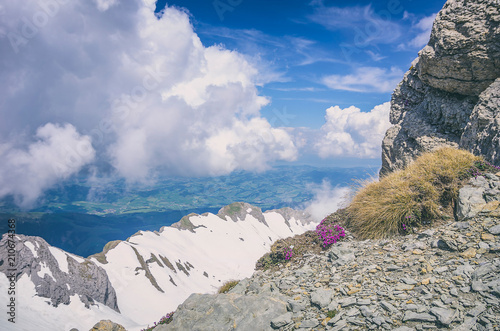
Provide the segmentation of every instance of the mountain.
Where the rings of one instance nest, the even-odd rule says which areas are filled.
[[[42,238],[19,235],[10,238],[6,233],[0,242],[0,288],[8,288],[10,271],[8,249],[13,241],[17,255],[15,272],[17,279],[16,290],[17,318],[15,326],[4,319],[0,319],[0,330],[69,330],[73,328],[87,330],[100,320],[109,319],[121,324],[129,330],[138,330],[159,319],[168,311],[172,311],[192,293],[213,293],[226,281],[251,276],[258,258],[268,251],[273,242],[280,238],[302,233],[316,226],[307,214],[288,208],[262,212],[260,208],[244,203],[234,203],[221,209],[217,215],[207,213],[202,215],[190,214],[171,226],[163,227],[158,231],[140,231],[124,241],[109,242],[102,252],[85,259],[49,245]],[[0,298],[1,302],[9,302],[7,291],[1,291]]]
[[[387,132],[383,141],[382,166],[381,175],[402,168],[423,152],[431,151],[444,146],[460,147],[478,155],[482,155],[489,161],[496,164],[500,163],[500,7],[499,1],[475,0],[449,0],[438,14],[434,23],[428,45],[423,48],[392,95],[391,104],[390,120],[393,125]]]

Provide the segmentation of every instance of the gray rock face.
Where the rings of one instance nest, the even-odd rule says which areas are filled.
[[[500,185],[500,181],[497,176],[493,176],[480,176],[470,179],[469,183],[460,189],[457,201],[456,215],[459,221],[466,220],[479,215],[484,216],[498,216],[500,213],[498,201],[500,201],[500,191],[497,189]],[[491,233],[495,235],[499,233]]]
[[[468,123],[462,135],[459,146],[470,151],[477,155],[482,155],[495,164],[500,164],[500,149],[499,151],[500,142],[500,79],[496,79],[487,89],[480,94],[478,102],[473,110]]]
[[[218,216],[226,221],[226,217],[228,217],[235,222],[238,222],[238,220],[243,221],[246,217],[249,214],[256,218],[257,220],[266,225],[267,224],[260,208],[243,202],[235,202],[220,209],[217,215]]]
[[[286,298],[282,295],[263,292],[258,294],[244,295],[234,293],[214,295],[204,294],[193,294],[181,305],[177,309],[174,320],[170,324],[157,326],[154,331],[180,330],[204,331],[213,330],[271,330],[280,328],[291,322],[292,313],[287,313],[286,304]]]
[[[464,148],[474,153],[483,155],[491,162],[500,163],[500,140],[498,128],[500,108],[499,96],[500,56],[500,3],[494,1],[478,0],[471,1],[459,0],[449,0],[437,16],[428,45],[424,48],[392,95],[390,120],[393,125],[386,133],[382,146],[382,163],[381,176],[404,167],[420,154],[446,146]]]
[[[424,82],[433,87],[452,93],[457,93],[463,95],[478,95],[490,85],[500,74],[500,33],[499,29],[500,19],[500,5],[496,1],[482,0],[467,1],[463,0],[448,1],[436,17],[428,45],[420,52],[421,64],[419,71],[419,75]]]
[[[88,260],[80,262],[60,250],[60,254],[66,258],[66,266],[60,266],[58,261],[49,248],[55,250],[43,238],[20,235],[16,235],[15,239],[17,256],[17,279],[26,274],[34,284],[38,296],[50,299],[53,306],[70,303],[70,297],[76,294],[87,308],[96,301],[104,304],[118,312],[116,293],[109,280],[105,270]],[[5,234],[0,241],[0,271],[9,277],[7,251],[7,245],[9,245],[9,238]]]

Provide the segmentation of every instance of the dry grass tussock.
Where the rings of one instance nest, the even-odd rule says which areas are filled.
[[[441,218],[451,217],[453,212],[452,208],[460,187],[467,176],[467,171],[482,159],[466,151],[450,148],[443,148],[434,152],[423,154],[403,170],[394,172],[384,177],[380,181],[367,183],[356,194],[347,209],[347,217],[345,225],[361,239],[374,238],[383,238],[407,231],[413,227],[417,227]]]
[[[239,280],[230,280],[226,282],[219,288],[218,293],[220,294],[229,292],[232,289],[239,283]]]

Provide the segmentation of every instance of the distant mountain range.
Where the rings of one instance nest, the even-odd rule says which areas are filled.
[[[107,244],[102,252],[85,259],[50,245],[42,238],[19,235],[9,237],[5,234],[0,242],[0,288],[9,288],[8,246],[10,241],[15,243],[17,287],[16,297],[17,317],[15,325],[2,318],[0,322],[0,330],[69,330],[73,328],[88,330],[97,322],[104,319],[110,319],[123,325],[128,331],[141,330],[175,308],[192,293],[214,293],[225,281],[252,276],[256,260],[268,251],[275,240],[302,233],[316,225],[306,213],[286,208],[262,212],[260,208],[244,203],[234,203],[221,209],[216,215],[209,213],[201,215],[191,214],[169,227],[163,227],[158,231],[140,231],[125,241],[114,241]],[[9,302],[8,291],[0,291],[0,302]]]
[[[217,213],[220,208],[236,201],[244,201],[265,210],[287,207],[302,209],[306,203],[314,198],[314,192],[307,187],[321,184],[326,179],[332,187],[353,185],[355,179],[361,180],[374,175],[379,170],[374,168],[319,168],[308,166],[279,166],[263,173],[254,173],[239,171],[227,176],[195,178],[159,178],[155,184],[147,186],[131,186],[121,180],[112,181],[101,179],[75,178],[64,185],[48,191],[38,205],[27,211],[22,211],[16,206],[11,198],[0,200],[0,219],[16,218],[18,233],[44,238],[49,244],[74,254],[86,256],[99,252],[106,243],[113,240],[124,240],[139,230],[157,230],[161,227],[172,224],[190,213]],[[7,222],[0,222],[0,233],[7,233]]]

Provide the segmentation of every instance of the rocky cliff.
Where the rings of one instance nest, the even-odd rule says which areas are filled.
[[[71,297],[76,295],[87,308],[92,304],[99,302],[119,312],[115,290],[111,284],[105,271],[95,263],[88,260],[65,252],[49,245],[46,241],[39,237],[32,237],[16,234],[15,239],[11,239],[5,234],[0,241],[0,273],[9,274],[8,251],[9,241],[16,244],[16,280],[26,275],[34,285],[37,296],[48,299],[49,303],[55,307],[62,304],[66,305],[70,304]]]
[[[500,2],[489,0],[449,0],[436,17],[428,45],[423,48],[392,95],[390,120],[393,125],[387,132],[382,145],[382,164],[381,175],[402,168],[423,152],[431,151],[444,146],[460,147],[479,155],[484,155],[489,162],[500,164]]]

